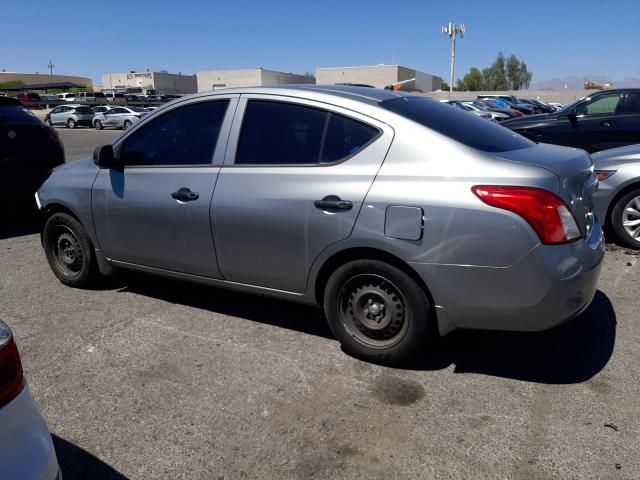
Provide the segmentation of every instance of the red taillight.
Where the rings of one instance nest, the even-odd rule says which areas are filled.
[[[576,221],[568,206],[561,198],[546,190],[531,187],[511,186],[473,186],[472,190],[483,202],[491,206],[507,210],[519,215],[527,221],[536,232],[544,244],[560,244],[574,241],[582,236]]]
[[[0,407],[6,405],[18,395],[22,389],[24,381],[22,367],[19,354],[17,348],[10,330],[4,323],[0,321]]]

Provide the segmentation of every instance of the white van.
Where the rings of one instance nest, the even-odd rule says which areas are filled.
[[[75,96],[76,94],[72,92],[69,92],[65,93],[61,93],[57,94],[57,97],[64,101],[69,102],[75,102]]]

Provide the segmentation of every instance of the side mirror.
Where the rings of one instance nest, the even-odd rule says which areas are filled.
[[[113,146],[110,144],[96,147],[93,154],[93,158],[94,162],[98,167],[103,168],[119,168],[121,165],[116,160],[114,154]]]
[[[568,112],[567,117],[572,123],[577,122],[577,110],[574,108]]]

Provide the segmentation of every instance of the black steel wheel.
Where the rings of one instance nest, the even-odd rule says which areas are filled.
[[[82,224],[72,216],[65,213],[57,213],[52,215],[46,220],[43,231],[43,245],[48,263],[54,273],[62,283],[76,287],[84,287],[89,285],[97,275],[98,270],[92,244]]]
[[[329,279],[325,291],[324,306],[328,322],[334,334],[347,352],[366,360],[390,365],[402,363],[417,354],[434,332],[433,308],[425,291],[412,277],[397,267],[375,260],[357,260],[346,264],[336,270]]]

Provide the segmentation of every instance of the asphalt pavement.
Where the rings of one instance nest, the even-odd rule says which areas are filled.
[[[327,327],[320,309],[136,274],[121,274],[94,290],[70,289],[57,281],[47,264],[34,227],[25,222],[0,229],[0,315],[14,330],[30,386],[52,430],[65,479],[332,479],[637,479],[640,475],[640,294],[640,267],[637,256],[620,248],[607,252],[597,295],[588,310],[568,325],[541,334],[512,334],[492,332],[456,332],[440,340],[415,363],[403,369],[391,369],[359,361],[343,353]],[[116,132],[60,129],[69,160],[88,155],[98,143],[108,142]]]

